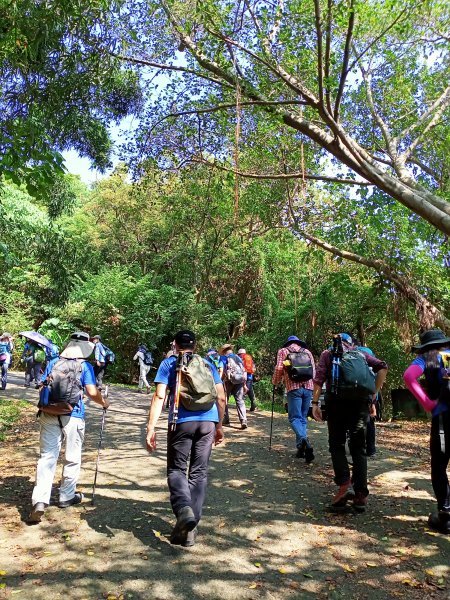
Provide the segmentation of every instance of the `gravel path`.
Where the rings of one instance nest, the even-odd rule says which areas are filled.
[[[235,411],[231,409],[232,427],[226,429],[226,443],[212,451],[208,497],[197,543],[192,549],[171,546],[167,540],[174,522],[165,479],[165,412],[158,426],[159,452],[149,457],[144,445],[148,397],[127,389],[114,387],[110,394],[112,405],[107,414],[104,444],[101,454],[95,507],[90,504],[102,410],[88,404],[87,429],[82,473],[79,488],[86,496],[83,505],[63,510],[51,505],[40,525],[26,525],[38,447],[38,428],[32,405],[19,426],[0,447],[1,486],[0,561],[0,598],[96,600],[100,598],[152,600],[213,599],[221,600],[303,598],[383,599],[388,598],[450,598],[450,539],[427,529],[426,519],[434,504],[429,478],[428,424],[402,424],[402,428],[377,427],[379,453],[369,464],[371,497],[367,514],[330,515],[325,508],[335,490],[327,447],[326,425],[310,423],[310,436],[316,451],[316,461],[309,466],[294,457],[294,440],[285,415],[275,415],[273,449],[268,451],[270,412],[249,413],[249,429],[241,433]],[[37,391],[22,388],[22,379],[13,375],[6,391],[6,397],[36,401]]]

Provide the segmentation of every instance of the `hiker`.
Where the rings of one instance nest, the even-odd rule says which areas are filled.
[[[142,393],[144,385],[146,386],[146,391],[148,395],[150,392],[150,384],[147,379],[147,376],[153,363],[153,357],[151,351],[150,352],[145,344],[140,344],[135,355],[134,354],[133,360],[139,360],[139,370],[140,368],[138,390],[141,394]]]
[[[216,368],[219,373],[222,379],[223,368],[222,363],[220,359],[220,355],[218,351],[214,348],[209,348],[205,357],[206,360]]]
[[[420,335],[420,344],[412,347],[412,351],[418,354],[406,370],[403,376],[406,385],[425,410],[432,414],[430,440],[431,468],[431,479],[434,492],[437,502],[437,512],[429,514],[428,523],[431,528],[445,534],[450,534],[450,488],[447,470],[450,458],[450,339],[439,329],[430,329]],[[418,381],[425,374],[426,389],[422,388]]]
[[[230,397],[234,396],[239,420],[241,425],[241,429],[244,430],[248,428],[246,410],[244,399],[244,389],[246,378],[246,373],[243,362],[238,355],[233,353],[233,346],[230,344],[224,344],[220,350],[220,356],[221,366],[223,370],[222,373],[226,395],[226,404],[223,425],[230,425],[228,406]]]
[[[25,362],[25,380],[24,387],[30,387],[34,380],[36,389],[39,387],[40,375],[42,364],[45,360],[45,352],[42,347],[35,342],[31,341],[27,341],[24,346],[24,349],[21,358],[22,362]]]
[[[12,358],[13,342],[13,338],[11,334],[7,332],[3,332],[0,337],[0,356],[1,378],[1,389],[6,390],[8,370]]]
[[[297,451],[296,458],[304,458],[307,465],[314,460],[314,453],[313,448],[308,438],[307,428],[308,424],[307,417],[312,398],[313,380],[315,372],[314,358],[304,341],[293,335],[288,337],[286,343],[277,351],[277,359],[271,383],[275,386],[283,381],[287,394],[287,409],[289,422],[295,434]]]
[[[245,390],[251,403],[250,408],[250,412],[256,411],[255,397],[253,387],[254,380],[255,366],[253,359],[251,355],[247,353],[245,349],[240,348],[237,353],[243,362],[246,373],[246,384],[244,390],[244,396],[245,394]]]
[[[85,406],[83,400],[83,388],[90,398],[105,409],[109,407],[109,401],[102,396],[96,385],[96,380],[92,366],[87,360],[94,349],[94,344],[89,341],[89,334],[82,332],[76,332],[71,335],[69,342],[59,358],[54,358],[47,366],[43,374],[38,414],[40,422],[40,455],[37,465],[35,484],[32,495],[32,509],[28,519],[28,523],[39,523],[50,501],[52,485],[62,444],[65,441],[65,457],[59,493],[59,508],[65,508],[81,503],[84,494],[75,491],[81,467],[81,455],[85,429]]]
[[[92,341],[95,345],[94,358],[94,372],[96,379],[96,384],[99,390],[102,390],[103,383],[103,379],[105,375],[107,366],[106,357],[106,347],[102,344],[102,340],[101,336],[97,334],[92,337]]]
[[[323,351],[320,357],[315,376],[312,402],[314,419],[322,422],[322,414],[319,405],[319,398],[323,383],[326,382],[325,404],[326,403],[329,446],[335,477],[334,481],[339,488],[331,503],[331,510],[344,510],[349,500],[353,500],[353,507],[358,512],[363,512],[366,508],[369,491],[367,485],[367,460],[365,442],[367,421],[371,405],[385,380],[387,372],[387,363],[367,353],[357,350],[352,335],[346,332],[335,336],[332,348]],[[349,447],[353,463],[353,472],[351,477],[345,447],[347,435],[349,439]]]
[[[167,472],[171,506],[177,520],[170,537],[170,543],[188,547],[194,545],[205,499],[207,485],[208,465],[213,443],[220,444],[224,437],[222,426],[225,402],[225,394],[221,379],[215,367],[195,353],[196,337],[192,331],[182,330],[175,335],[175,350],[178,354],[162,360],[155,377],[156,389],[151,404],[147,427],[146,445],[149,452],[155,451],[157,447],[155,428],[165,400],[167,388],[169,391],[169,428],[167,440]]]

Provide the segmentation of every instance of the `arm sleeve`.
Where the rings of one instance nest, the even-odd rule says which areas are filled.
[[[413,364],[408,367],[404,373],[403,378],[407,387],[427,412],[431,412],[437,405],[437,401],[434,401],[429,398],[421,386],[418,381],[419,378],[424,372],[421,366],[417,364]]]
[[[205,359],[204,359],[206,364],[210,367],[213,377],[215,385],[216,384],[222,384],[222,380],[216,367],[211,363]]]
[[[171,368],[170,359],[164,359],[161,363],[159,367],[156,375],[154,379],[154,383],[159,383],[167,385],[169,384],[170,366]]]

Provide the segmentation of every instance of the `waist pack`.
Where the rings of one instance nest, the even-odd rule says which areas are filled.
[[[290,380],[294,382],[305,382],[313,378],[314,373],[312,361],[308,353],[302,351],[297,352],[290,352],[283,363]]]
[[[200,410],[205,411],[210,410],[214,405],[217,400],[217,392],[211,370],[202,357],[196,354],[182,356],[182,365],[176,366],[181,370],[180,387],[180,401],[183,407],[189,411],[196,411]]]
[[[70,415],[75,407],[79,404],[82,392],[81,377],[83,361],[78,359],[59,359],[54,364],[43,386],[40,391],[38,406],[39,410],[47,414],[56,415]]]
[[[246,380],[246,372],[243,364],[239,361],[232,355],[227,355],[226,378],[230,383],[234,385],[243,384]]]
[[[339,362],[339,371],[337,389],[337,395],[350,399],[364,399],[369,396],[374,394],[376,389],[375,382],[375,375],[368,365],[365,357],[362,352],[355,350],[344,352]]]

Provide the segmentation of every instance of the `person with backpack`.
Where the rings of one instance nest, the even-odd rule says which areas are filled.
[[[366,453],[367,457],[371,457],[375,456],[376,452],[376,428],[375,423],[377,415],[378,409],[379,400],[381,392],[381,389],[377,394],[377,395],[374,401],[371,405],[367,423],[366,432]],[[375,356],[372,350],[366,346],[358,345],[357,349],[370,355]]]
[[[420,344],[412,347],[412,351],[418,355],[406,370],[403,376],[406,385],[425,410],[432,414],[430,438],[431,470],[431,479],[434,492],[437,502],[437,511],[429,515],[428,524],[432,529],[444,534],[450,535],[450,488],[447,470],[450,458],[450,337],[446,336],[440,329],[430,329],[420,334]],[[426,385],[425,390],[420,384],[418,380],[424,375]]]
[[[245,349],[240,348],[237,353],[243,362],[246,373],[246,382],[244,390],[244,397],[246,393],[251,403],[249,411],[253,413],[256,409],[255,396],[253,386],[255,369],[255,365],[253,359],[251,355],[247,353]]]
[[[94,350],[94,344],[89,341],[89,334],[82,332],[76,332],[71,335],[69,342],[60,356],[53,359],[48,363],[41,380],[42,384],[38,403],[40,426],[40,454],[37,465],[35,483],[32,494],[32,509],[27,522],[31,524],[40,522],[50,501],[52,485],[62,444],[65,441],[65,451],[64,464],[59,492],[59,508],[65,508],[81,503],[83,496],[80,492],[75,492],[81,466],[81,455],[85,429],[85,407],[83,399],[83,389],[91,399],[105,409],[109,407],[109,401],[103,397],[97,387],[93,367],[87,360]]]
[[[219,373],[220,376],[222,377],[223,368],[222,365],[219,352],[214,348],[209,348],[205,357],[206,360],[212,365],[216,368]]]
[[[277,351],[277,359],[271,383],[276,386],[283,381],[287,394],[287,406],[289,422],[295,434],[297,451],[296,458],[304,458],[307,465],[315,459],[313,448],[308,438],[307,426],[308,424],[307,417],[311,402],[313,385],[312,381],[315,374],[314,358],[304,342],[296,336],[288,336],[286,343]]]
[[[147,376],[153,363],[153,357],[151,351],[149,351],[145,344],[140,344],[135,355],[134,354],[133,360],[139,360],[139,367],[140,371],[138,389],[140,393],[141,393],[145,384],[147,394],[151,393],[150,392],[150,384],[147,379]]]
[[[224,344],[220,350],[220,359],[222,370],[222,379],[224,383],[226,395],[226,404],[223,425],[230,425],[228,406],[230,397],[233,396],[235,399],[238,416],[241,425],[241,429],[244,430],[248,428],[246,410],[244,399],[244,388],[246,380],[246,373],[244,365],[241,359],[237,354],[233,353],[233,346],[230,344]]]
[[[95,345],[94,358],[94,372],[96,379],[96,385],[101,392],[103,385],[103,378],[105,377],[107,366],[107,350],[106,345],[102,344],[102,340],[101,336],[97,334],[93,336],[92,341]]]
[[[45,360],[45,350],[35,342],[27,341],[25,344],[21,359],[25,364],[25,387],[30,387],[34,380],[36,389],[39,387],[40,375],[42,364]]]
[[[224,438],[222,425],[225,403],[225,394],[221,379],[215,367],[195,352],[196,344],[196,336],[191,330],[182,330],[175,334],[175,355],[165,358],[161,363],[155,377],[156,389],[151,404],[147,427],[146,445],[149,452],[154,452],[157,447],[155,428],[161,413],[168,389],[169,391],[169,428],[167,440],[167,474],[171,505],[177,521],[170,536],[170,543],[187,547],[194,545],[205,499],[207,486],[208,466],[213,444],[220,444]]]
[[[329,447],[335,477],[334,481],[339,488],[331,503],[331,510],[344,510],[349,500],[353,500],[353,508],[358,512],[363,512],[366,508],[369,491],[367,485],[366,427],[371,406],[385,380],[388,368],[386,362],[356,348],[352,335],[346,332],[335,335],[332,347],[323,351],[320,357],[313,383],[312,415],[316,421],[322,421],[322,414],[319,404],[319,397],[324,383],[326,383],[325,404],[326,402]],[[345,448],[347,436],[349,440],[349,447],[353,463],[353,470],[351,476]]]
[[[13,347],[13,339],[11,334],[7,332],[3,332],[0,337],[0,356],[1,378],[1,389],[6,390],[8,369],[11,362],[12,353]]]

